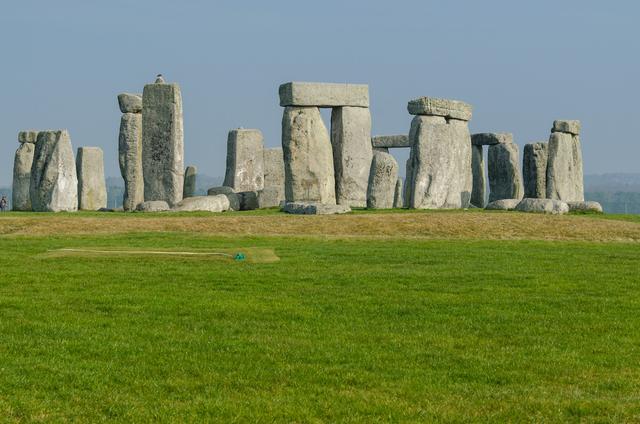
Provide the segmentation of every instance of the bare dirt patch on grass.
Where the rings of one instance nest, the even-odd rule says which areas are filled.
[[[187,216],[126,214],[92,215],[20,214],[5,216],[0,219],[0,236],[29,236],[101,234],[116,234],[138,232],[189,232],[212,235],[241,236],[315,236],[345,238],[394,238],[445,239],[532,240],[602,241],[640,242],[640,223],[617,221],[577,215],[558,216],[518,213],[496,213],[469,211],[431,212],[420,213],[352,214],[328,216],[298,216],[281,214],[265,215],[253,215],[238,213]]]

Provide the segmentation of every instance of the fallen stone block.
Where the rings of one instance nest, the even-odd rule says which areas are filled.
[[[122,93],[118,95],[118,99],[119,107],[122,113],[141,113],[143,108],[143,102],[141,94]]]
[[[351,209],[346,205],[325,204],[302,202],[288,202],[284,204],[283,211],[290,214],[319,215],[341,214],[351,212]]]
[[[524,193],[523,185],[519,167],[519,155],[517,143],[508,143],[506,144],[496,144],[489,146],[488,153],[488,175],[490,191],[489,196],[489,202],[502,199],[509,199],[522,198]]]
[[[258,192],[254,191],[246,191],[237,193],[240,201],[240,210],[243,211],[254,210],[259,208]]]
[[[477,146],[502,144],[506,144],[513,143],[513,135],[510,133],[477,133],[471,135],[471,141],[473,145]]]
[[[144,200],[164,200],[171,206],[177,204],[183,197],[184,169],[184,146],[182,101],[180,89],[177,84],[154,83],[145,85],[143,92],[142,127],[142,159],[144,186]]]
[[[17,211],[31,211],[32,209],[30,194],[31,171],[35,149],[35,144],[30,142],[22,142],[19,146],[15,154],[13,172],[12,195],[12,210]]]
[[[372,157],[367,196],[367,208],[372,209],[388,209],[393,208],[394,204],[395,191],[398,178],[398,167],[397,162],[393,156],[387,153],[377,152]]]
[[[367,203],[367,188],[372,157],[371,134],[371,116],[368,108],[354,107],[337,107],[332,110],[331,121],[331,141],[332,145],[335,180],[336,202],[353,207],[365,207]]]
[[[546,198],[546,175],[548,155],[548,144],[545,142],[534,143],[526,144],[524,148],[523,167],[524,193],[525,198]]]
[[[515,209],[522,199],[501,199],[489,203],[485,208],[487,210],[505,210],[510,211]]]
[[[69,134],[65,129],[55,131],[40,131],[35,146],[33,161],[31,170],[30,195],[33,210],[39,212],[77,211],[78,205],[78,184],[75,161]]]
[[[369,98],[368,85],[364,84],[320,83],[310,82],[289,82],[279,86],[280,106],[284,107],[291,106],[335,107],[347,106],[362,107],[369,107]]]
[[[578,120],[555,120],[553,123],[552,132],[560,132],[569,133],[575,135],[579,135],[581,128],[581,122]]]
[[[221,195],[207,196],[195,196],[186,198],[179,202],[172,210],[176,212],[192,212],[196,211],[207,212],[223,212],[229,210],[230,204],[226,195],[220,194]]]
[[[569,207],[566,202],[552,199],[537,199],[525,198],[516,206],[516,210],[522,212],[544,213],[553,214],[565,214],[569,212]]]
[[[248,191],[257,191],[264,188],[264,156],[263,136],[260,130],[239,128],[229,131],[227,142],[226,170],[225,174],[224,185],[234,188],[235,192]]]
[[[412,115],[422,115],[439,116],[467,121],[471,120],[472,114],[472,106],[469,104],[461,101],[429,97],[420,97],[408,102],[408,112]]]
[[[223,195],[227,196],[230,205],[228,210],[235,211],[240,211],[240,197],[231,187],[223,186],[213,187],[208,189],[208,196]]]
[[[28,130],[26,131],[20,131],[18,134],[18,141],[21,143],[28,143],[35,144],[37,140],[38,132],[40,131],[32,130]]]
[[[336,204],[334,169],[332,148],[330,138],[319,111],[317,107],[287,107],[284,111],[282,125],[282,141],[285,169],[285,197],[288,202],[312,202],[330,204]]]
[[[603,209],[600,203],[595,201],[569,201],[571,202],[566,202],[569,207],[569,212],[586,212],[603,213]]]
[[[144,201],[137,205],[136,211],[141,212],[160,212],[169,211],[170,207],[166,201],[158,200],[153,201]]]
[[[374,148],[410,148],[411,146],[408,135],[391,135],[375,136],[371,138],[371,143]]]
[[[104,162],[102,149],[98,147],[81,147],[77,149],[76,162],[76,170],[78,181],[78,209],[85,210],[94,211],[107,206],[107,192],[104,171]]]

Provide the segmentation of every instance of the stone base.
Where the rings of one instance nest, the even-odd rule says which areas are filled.
[[[521,199],[501,199],[492,202],[488,204],[485,208],[487,210],[514,210],[521,201]]]
[[[168,203],[165,201],[160,200],[158,201],[146,201],[141,203],[136,206],[136,211],[141,212],[161,212],[170,210]]]
[[[525,198],[517,205],[516,210],[522,212],[548,213],[549,214],[565,214],[569,212],[569,206],[564,202],[558,200],[548,199],[539,199]]]
[[[574,202],[567,202],[570,212],[590,212],[603,213],[603,209],[600,203],[595,201],[578,201]]]
[[[284,204],[283,211],[292,214],[315,215],[322,215],[341,214],[351,212],[350,206],[342,205],[338,205],[315,203],[291,202]]]

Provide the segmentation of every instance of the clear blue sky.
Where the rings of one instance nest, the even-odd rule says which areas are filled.
[[[408,133],[410,119],[405,107],[409,99],[424,95],[464,100],[474,105],[471,132],[512,131],[518,144],[547,139],[554,118],[582,119],[585,173],[640,172],[640,1],[394,1],[167,1],[19,0],[0,5],[0,33],[2,90],[0,96],[0,185],[10,184],[18,130],[25,129],[68,128],[75,146],[99,146],[104,149],[107,176],[120,176],[117,164],[117,138],[120,117],[116,97],[121,91],[138,92],[159,73],[182,87],[184,109],[186,164],[196,164],[200,172],[215,176],[224,174],[227,130],[240,126],[262,129],[267,146],[280,146],[281,109],[278,104],[277,85],[292,80],[369,83],[374,134]]]

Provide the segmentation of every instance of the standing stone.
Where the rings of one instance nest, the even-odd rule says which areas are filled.
[[[76,211],[78,206],[77,188],[78,184],[74,157],[69,134],[65,129],[56,131],[43,131],[38,133],[31,172],[30,193],[33,211],[41,212]]]
[[[124,113],[121,118],[119,137],[119,165],[124,184],[123,209],[126,211],[134,211],[139,203],[144,202],[144,185],[142,161],[142,115],[139,113]]]
[[[184,183],[183,192],[183,198],[193,197],[195,195],[196,187],[197,170],[196,166],[188,166],[185,171]]]
[[[81,147],[77,149],[76,162],[76,169],[78,184],[78,209],[83,210],[96,210],[107,207],[107,195],[104,170],[103,150],[97,147]]]
[[[285,107],[282,124],[282,143],[285,167],[285,196],[287,202],[314,202],[326,204],[336,204],[333,156],[330,138],[319,111],[318,107]]]
[[[504,199],[522,199],[524,190],[519,168],[519,163],[518,146],[514,143],[506,143],[490,145],[488,149],[488,171],[490,191],[489,198],[489,202]]]
[[[271,148],[263,150],[264,174],[264,188],[259,193],[259,208],[279,207],[281,201],[285,201],[285,177],[283,153],[282,148]]]
[[[471,163],[471,141],[467,122],[452,118],[447,121],[445,117],[418,115],[413,120],[411,126],[410,137],[412,148],[410,157],[412,162],[411,192],[410,207],[425,209],[450,208],[465,208],[469,206],[473,182]]]
[[[548,156],[548,144],[545,142],[534,143],[526,144],[524,148],[523,164],[524,198],[546,198],[546,175]]]
[[[472,155],[472,171],[473,181],[471,198],[470,203],[479,208],[484,208],[486,200],[486,181],[483,151],[483,145],[471,145]]]
[[[372,160],[370,172],[367,196],[367,208],[374,209],[388,209],[394,207],[394,199],[398,177],[398,167],[397,162],[394,157],[390,154],[382,152],[375,152]]]
[[[405,176],[403,198],[403,208],[410,208],[412,185],[413,170],[412,167],[412,157],[410,156],[407,160],[405,164]]]
[[[37,132],[31,131],[27,132],[20,132],[18,138],[21,143],[16,151],[14,159],[12,197],[12,210],[17,211],[31,211],[32,209],[30,194],[30,188],[31,170],[35,148],[35,141],[37,138]]]
[[[393,205],[394,208],[403,208],[404,206],[404,199],[403,182],[402,178],[398,177],[395,188],[394,198]]]
[[[145,200],[165,200],[171,207],[183,199],[184,159],[183,118],[181,93],[178,84],[155,83],[146,85],[143,92],[142,127],[142,157]]]
[[[235,129],[228,132],[227,147],[226,169],[224,185],[233,188],[237,192],[262,190],[264,186],[263,145],[263,136],[260,130],[252,129]]]
[[[546,178],[546,198],[561,200],[565,202],[576,201],[584,201],[583,168],[581,146],[579,135],[568,132],[553,132],[550,137],[548,149],[548,158]],[[579,130],[579,124],[574,124],[578,121],[569,121],[574,123],[571,130],[575,131]]]
[[[352,207],[365,207],[367,203],[367,189],[369,177],[369,171],[372,161],[371,124],[371,116],[368,108],[358,107],[337,107],[332,110],[331,123],[331,141],[333,149],[333,157],[335,176],[336,200],[338,204],[342,204]]]

